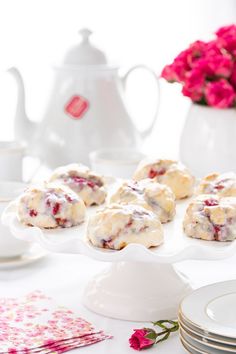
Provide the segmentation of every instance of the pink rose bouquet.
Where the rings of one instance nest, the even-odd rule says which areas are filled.
[[[185,50],[178,55],[171,64],[165,66],[160,76],[170,82],[177,82],[182,84],[182,91],[183,95],[189,97],[193,102],[217,108],[230,108],[236,106],[236,25],[230,25],[219,28],[216,34],[216,38],[207,42],[201,41],[197,41],[193,43]]]

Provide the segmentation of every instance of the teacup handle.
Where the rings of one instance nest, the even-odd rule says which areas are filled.
[[[136,65],[128,70],[128,71],[122,79],[124,87],[126,87],[126,84],[128,76],[135,70],[138,69],[144,69],[148,71],[155,79],[157,92],[157,101],[155,113],[153,118],[149,126],[144,130],[140,132],[141,136],[144,138],[145,138],[150,134],[155,123],[156,122],[160,104],[160,88],[159,79],[155,72],[151,69],[148,67],[144,65]]]

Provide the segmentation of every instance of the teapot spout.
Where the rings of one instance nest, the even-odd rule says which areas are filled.
[[[23,79],[18,69],[14,67],[11,68],[7,71],[12,74],[16,81],[18,92],[16,112],[15,116],[14,125],[14,133],[15,139],[20,140],[26,141],[29,145],[32,140],[35,134],[36,128],[37,123],[30,121],[26,114],[25,107],[25,89]]]

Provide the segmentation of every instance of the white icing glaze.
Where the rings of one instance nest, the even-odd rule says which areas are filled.
[[[20,221],[25,224],[42,228],[46,228],[69,227],[77,225],[84,221],[86,208],[82,199],[75,194],[71,189],[64,186],[60,186],[50,183],[52,184],[45,184],[29,187],[19,198],[17,214]]]
[[[146,178],[150,178],[155,180],[160,183],[164,184],[170,187],[175,195],[176,199],[182,199],[188,197],[192,195],[195,181],[194,177],[190,173],[183,164],[177,161],[170,160],[152,159],[147,159],[142,161],[141,161],[134,174],[133,178],[138,181]]]
[[[110,202],[119,203],[131,203],[140,205],[154,212],[158,217],[162,223],[172,220],[175,214],[175,197],[173,193],[169,187],[163,184],[161,184],[150,179],[145,179],[138,182],[132,180],[123,182],[122,184],[110,198]]]
[[[56,169],[50,177],[50,181],[61,183],[66,185],[69,187],[81,197],[86,205],[87,206],[96,205],[100,205],[105,201],[106,195],[106,191],[104,187],[104,183],[103,178],[94,172],[91,171],[88,167],[81,164],[68,164],[70,165],[60,167]]]
[[[117,249],[115,250],[121,249],[130,243],[138,243],[143,245],[147,248],[160,245],[163,241],[163,231],[162,226],[156,215],[152,212],[140,206],[131,204],[112,204],[103,208],[102,208],[93,216],[89,220],[87,231],[87,236],[93,245],[99,247],[104,248]]]
[[[196,194],[216,194],[222,197],[225,197],[236,196],[236,174],[232,172],[220,174],[217,173],[211,174],[207,176],[202,179],[199,185],[196,189]]]
[[[232,197],[224,198],[220,198],[216,195],[199,195],[188,207],[184,218],[183,225],[184,230],[187,235],[194,238],[200,238],[205,240],[230,241],[236,239],[236,198]]]

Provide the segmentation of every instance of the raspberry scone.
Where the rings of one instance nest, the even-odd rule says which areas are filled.
[[[132,243],[141,244],[148,248],[151,247],[160,245],[163,241],[163,231],[162,226],[156,215],[152,212],[140,206],[131,204],[111,204],[106,207],[100,209],[89,220],[87,231],[87,237],[94,246],[102,248],[119,250]]]
[[[182,199],[191,196],[193,193],[195,179],[190,173],[184,165],[177,161],[170,160],[152,159],[149,159],[141,161],[134,174],[133,178],[138,181],[147,178],[149,178],[166,185],[170,187],[174,194],[176,199]]]
[[[110,202],[118,203],[118,204],[122,203],[126,204],[131,203],[140,205],[154,212],[162,223],[165,223],[172,220],[175,214],[175,197],[173,193],[169,187],[163,184],[160,184],[149,179],[145,179],[138,182],[136,181],[125,181],[111,197]]]
[[[64,184],[71,188],[75,192],[82,198],[86,206],[97,205],[102,204],[105,200],[106,196],[106,192],[104,186],[104,182],[101,176],[93,172],[87,167],[81,164],[68,164],[70,165],[60,167],[55,170],[50,178],[50,181],[57,182]]]
[[[196,194],[216,194],[222,197],[236,197],[236,174],[232,172],[228,173],[224,173],[222,174],[214,173],[209,175],[202,179],[199,185],[196,190]]]
[[[43,185],[29,187],[19,198],[17,214],[20,221],[25,224],[31,226],[36,226],[40,228],[50,229],[55,228],[65,228],[77,225],[84,221],[86,208],[82,199],[70,189],[65,186],[61,186],[50,184],[41,184]]]
[[[219,241],[233,241],[236,237],[236,198],[232,197],[228,197],[220,198],[215,195],[199,195],[196,199],[191,202],[187,209],[184,219],[183,223],[183,227],[186,234],[191,237],[210,241],[214,240]]]

